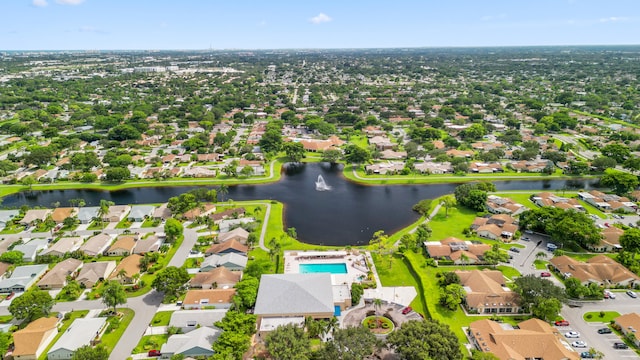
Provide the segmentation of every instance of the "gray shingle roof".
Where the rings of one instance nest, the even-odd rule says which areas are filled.
[[[70,351],[74,351],[80,347],[89,344],[106,323],[106,318],[80,318],[73,321],[71,325],[63,334],[53,346],[48,353],[52,353],[60,349],[65,349]]]
[[[276,274],[262,275],[260,283],[254,313],[257,315],[303,315],[311,313],[334,313],[334,306],[331,275],[328,273],[311,273],[309,274]]]

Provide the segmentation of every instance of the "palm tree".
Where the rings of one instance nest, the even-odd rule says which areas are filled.
[[[379,311],[382,306],[382,300],[378,298],[373,299],[373,303],[376,314],[377,327],[380,327],[380,322],[381,324],[380,318]]]
[[[98,216],[103,227],[104,229],[104,220],[103,222],[104,216],[106,216],[109,212],[109,207],[115,204],[114,203],[114,202],[102,199],[101,201],[100,199],[100,204],[98,210]]]
[[[545,252],[541,251],[536,254],[536,258],[539,259],[546,258],[546,256],[547,256]]]
[[[467,265],[469,261],[469,257],[463,252],[462,251],[460,258],[460,260],[463,266]]]
[[[447,195],[442,198],[441,203],[445,208],[445,215],[448,219],[448,212],[450,208],[456,206],[456,200],[454,196],[452,195]]]
[[[220,195],[222,203],[224,200],[224,195],[228,194],[229,190],[228,186],[225,184],[221,184],[218,188],[217,192],[219,196]]]
[[[327,322],[326,321],[325,333],[332,333],[339,327],[339,323],[338,319],[334,316],[330,318],[329,318]]]
[[[121,279],[121,281],[124,281],[128,275],[126,270],[124,269],[118,270],[117,277]]]

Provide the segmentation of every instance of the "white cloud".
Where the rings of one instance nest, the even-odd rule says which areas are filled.
[[[63,5],[78,5],[84,2],[84,0],[56,0],[57,3]]]
[[[33,0],[31,4],[37,7],[46,7],[48,4],[47,0]]]
[[[628,18],[624,17],[617,17],[613,16],[611,17],[603,18],[599,19],[599,22],[603,23],[610,22],[620,22],[628,20]]]
[[[319,24],[332,21],[332,18],[327,15],[323,13],[319,13],[318,15],[309,19],[310,22],[314,24]]]

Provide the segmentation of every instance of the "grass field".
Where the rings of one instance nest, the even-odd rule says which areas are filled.
[[[169,334],[161,334],[157,335],[151,335],[143,336],[140,340],[136,347],[132,350],[132,354],[148,353],[148,351],[153,349],[158,350],[160,349],[162,345],[166,343],[169,337]]]
[[[165,326],[169,325],[170,318],[173,313],[173,311],[158,311],[154,316],[151,322],[152,327],[153,326]]]
[[[615,311],[603,311],[601,312],[588,312],[583,315],[583,319],[587,322],[596,322],[611,323],[609,322],[619,316],[621,314]]]
[[[108,321],[112,324],[104,335],[103,335],[101,344],[107,349],[109,353],[111,352],[117,343],[132,320],[135,314],[133,310],[128,308],[117,308],[118,313],[122,314],[122,317],[117,321],[113,316],[109,317]]]

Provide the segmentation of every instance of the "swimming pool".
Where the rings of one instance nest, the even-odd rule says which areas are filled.
[[[342,274],[347,274],[347,265],[344,263],[325,263],[321,264],[299,264],[299,273],[321,273]]]

